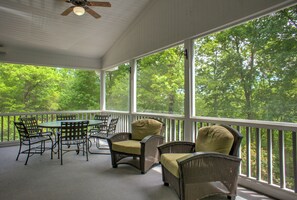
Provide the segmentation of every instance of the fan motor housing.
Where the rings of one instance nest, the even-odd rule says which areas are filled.
[[[76,6],[85,6],[87,4],[87,0],[68,0],[67,2],[71,3]]]

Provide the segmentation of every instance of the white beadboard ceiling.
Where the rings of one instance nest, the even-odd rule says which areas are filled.
[[[137,57],[188,39],[230,26],[296,4],[297,0],[109,0],[112,8],[98,7],[91,7],[103,17],[96,19],[87,13],[82,16],[76,16],[73,12],[66,16],[61,16],[62,12],[72,5],[62,0],[0,0],[0,62],[7,62],[51,66],[91,69],[99,70],[108,68]]]
[[[100,59],[104,54],[135,19],[146,6],[149,0],[108,0],[112,4],[111,8],[99,7],[90,7],[100,14],[102,18],[96,19],[87,13],[82,16],[76,16],[73,12],[66,16],[60,16],[63,11],[72,5],[62,0],[0,0],[0,47],[11,49],[28,49],[31,51],[52,53],[62,55],[76,56],[88,58]]]

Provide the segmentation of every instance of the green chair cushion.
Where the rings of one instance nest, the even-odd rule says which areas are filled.
[[[163,166],[164,167],[172,174],[178,178],[179,178],[179,173],[178,164],[176,160],[182,158],[186,156],[190,156],[193,154],[189,153],[166,153],[161,155],[161,159],[160,161]]]
[[[214,126],[209,126],[200,128],[198,132],[198,136],[196,140],[196,143],[195,148],[196,152],[216,152],[226,154],[228,155],[232,147],[234,140],[232,133],[231,133],[225,128],[221,126],[217,125],[212,125]]]
[[[113,142],[112,145],[112,150],[129,154],[141,155],[141,146],[140,141],[132,140],[127,140],[125,141]]]
[[[160,135],[162,130],[162,123],[156,120],[152,119],[140,119],[142,120],[138,120],[132,123],[132,140],[141,140],[147,136],[150,135]]]

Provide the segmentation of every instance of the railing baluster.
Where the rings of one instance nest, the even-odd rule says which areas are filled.
[[[286,181],[285,180],[285,161],[284,157],[285,159],[284,144],[284,135],[283,131],[279,131],[279,157],[280,173],[280,186],[281,188],[285,188]]]
[[[269,184],[273,184],[273,174],[272,176],[273,172],[272,159],[272,133],[271,129],[267,129],[267,158],[268,174],[268,182]]]
[[[172,133],[172,137],[173,141],[176,141],[177,140],[176,133],[176,124],[174,119],[171,119],[171,123],[172,121],[171,125]]]
[[[177,129],[176,134],[177,132],[177,137],[176,137],[179,142],[181,139],[181,125],[180,120],[177,120]]]
[[[171,118],[170,121],[170,130],[171,128],[170,132],[171,136],[170,139],[171,141],[175,141],[176,137],[175,139],[175,124],[173,120]]]
[[[246,172],[247,177],[251,177],[251,157],[250,153],[251,147],[250,129],[250,127],[246,127]]]
[[[238,155],[241,159],[242,157],[242,150],[241,152],[242,148],[242,145],[240,145]],[[239,174],[242,174],[242,162],[240,163]],[[238,132],[241,132],[240,129],[241,131],[241,127],[239,126],[237,126],[236,129]]]
[[[192,142],[193,142],[193,139],[196,138],[197,138],[199,126],[200,123],[196,122],[194,122],[194,130],[195,130],[191,138],[192,138]]]
[[[7,121],[7,128],[8,132],[7,130],[8,134],[7,137],[7,141],[10,141],[10,116],[8,116]]]
[[[14,127],[13,129],[13,139],[15,142],[16,138],[16,132]],[[16,121],[16,116],[13,116],[13,121]]]
[[[165,119],[165,128],[166,126],[165,132],[166,142],[172,141],[170,139],[170,129],[168,119]]]
[[[292,147],[293,151],[292,154],[293,158],[294,176],[294,192],[297,193],[297,141],[296,132],[292,132],[292,141],[293,149]]]
[[[4,124],[3,120],[4,122],[4,118],[2,115],[1,120],[1,134],[0,132],[1,138],[1,142],[3,142],[4,136]]]
[[[261,180],[261,138],[260,129],[258,128],[256,128],[256,151],[257,155],[256,156],[257,172],[256,177],[257,175],[256,179],[258,180]]]

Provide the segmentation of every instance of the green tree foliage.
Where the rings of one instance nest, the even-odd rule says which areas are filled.
[[[0,93],[0,108],[1,112],[21,112],[42,111],[53,110],[57,109],[56,104],[52,103],[58,99],[58,95],[56,91],[57,87],[57,81],[60,77],[55,76],[55,69],[51,68],[42,68],[34,66],[21,65],[13,64],[8,64],[0,63],[0,86],[1,84]]]
[[[106,74],[105,78],[106,84],[106,106],[107,110],[129,111],[129,86],[130,80],[129,82],[130,72],[130,67],[128,63],[121,65],[117,67],[112,71],[107,71]]]
[[[196,78],[195,82],[196,98],[196,115],[233,118],[254,119],[274,121],[297,122],[297,51],[297,42],[296,38],[297,28],[297,6],[295,6],[276,13],[257,19],[248,22],[238,26],[195,40],[195,62]],[[289,131],[283,133],[285,145],[286,180],[287,188],[293,189],[293,179],[294,175],[292,139],[292,135]],[[280,158],[278,142],[280,136],[280,132],[272,132],[272,147],[273,181],[276,184],[280,184]],[[261,138],[262,178],[267,181],[268,177],[267,158],[268,153],[267,134],[264,130],[260,130]],[[255,178],[256,172],[257,142],[255,138],[256,134],[254,128],[250,133],[250,138],[251,176]],[[242,128],[241,133],[245,136],[242,143],[243,173],[247,173],[245,168],[246,162],[247,143],[246,138],[247,130]]]
[[[297,122],[297,106],[296,102],[297,96],[297,89],[296,85],[297,79],[297,58],[296,54],[297,50],[296,32],[297,28],[296,23],[297,19],[295,7],[281,11],[265,17],[250,21],[242,25],[204,37],[195,41],[195,49],[197,53],[195,55],[196,77],[196,114],[209,116],[280,121]]]
[[[45,67],[25,65],[4,63],[0,63],[0,110],[2,113],[13,112],[28,112],[47,111],[89,109],[99,109],[99,94],[100,84],[98,76],[93,71],[86,71]]]
[[[142,58],[137,61],[137,111],[142,112],[164,113],[175,114],[184,114],[184,73],[183,44],[152,55]]]
[[[100,80],[94,71],[89,71],[75,70],[69,72],[69,77],[66,84],[65,82],[61,87],[61,91],[60,108],[62,110],[95,110],[100,109]],[[64,89],[63,85],[67,85]]]

